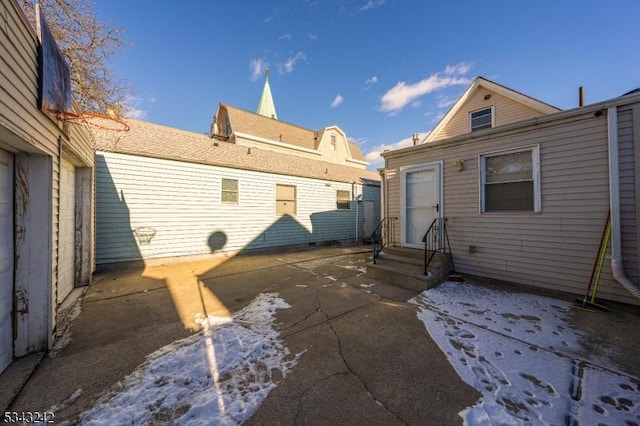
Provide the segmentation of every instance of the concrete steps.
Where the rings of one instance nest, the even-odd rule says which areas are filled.
[[[436,285],[449,276],[451,266],[450,255],[437,252],[434,256],[428,269],[428,275],[424,275],[424,251],[415,249],[396,247],[385,247],[376,260],[376,265],[372,262],[367,265],[367,275],[375,279],[387,282],[411,290],[420,292],[430,288]]]

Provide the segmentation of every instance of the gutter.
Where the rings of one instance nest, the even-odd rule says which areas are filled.
[[[471,133],[467,133],[414,146],[407,147],[381,153],[380,155],[385,159],[400,157],[410,153],[414,154],[438,145],[443,144],[447,145],[464,142],[476,139],[486,139],[510,132],[521,132],[538,126],[547,125],[551,125],[558,120],[578,120],[586,118],[590,114],[594,114],[616,106],[631,104],[640,101],[640,94],[634,94],[630,95],[626,95],[607,101],[545,115],[500,126],[493,128]]]
[[[623,260],[621,249],[620,197],[619,178],[619,162],[617,112],[617,106],[608,107],[607,113],[608,129],[608,145],[610,197],[611,227],[611,265],[613,277],[628,291],[640,301],[640,286],[632,282],[624,273]]]

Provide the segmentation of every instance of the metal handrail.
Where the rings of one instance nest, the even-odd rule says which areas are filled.
[[[372,245],[372,260],[375,265],[376,263],[376,258],[385,246],[392,241],[394,233],[394,223],[397,219],[397,217],[385,217],[380,222],[372,233],[370,237]]]
[[[428,268],[436,252],[441,252],[445,254],[448,252],[451,256],[451,251],[449,239],[446,227],[446,218],[435,218],[425,234],[422,240],[425,244],[424,251],[424,274],[428,276]],[[451,269],[454,270],[453,259],[451,257]]]

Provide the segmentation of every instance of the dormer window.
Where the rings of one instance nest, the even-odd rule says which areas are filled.
[[[490,107],[475,111],[470,113],[470,132],[491,128],[494,126],[494,114],[493,107]]]
[[[331,135],[330,138],[330,147],[331,151],[336,151],[336,137],[335,135]]]

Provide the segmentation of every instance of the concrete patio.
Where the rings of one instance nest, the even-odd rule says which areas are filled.
[[[247,424],[461,424],[460,411],[478,401],[480,394],[463,383],[417,317],[415,306],[406,302],[418,293],[371,279],[363,273],[370,256],[366,247],[331,247],[303,251],[234,257],[215,256],[184,262],[156,262],[145,267],[108,268],[97,274],[81,301],[81,312],[70,324],[70,344],[55,353],[17,360],[0,378],[0,399],[6,411],[55,411],[55,421],[73,420],[104,392],[136,368],[151,353],[165,345],[189,335],[198,329],[193,320],[196,314],[228,315],[246,306],[260,293],[276,292],[292,307],[277,312],[276,322],[282,338],[293,354],[304,353],[293,370],[266,399]],[[640,308],[616,304],[609,313],[576,312],[574,326],[588,331],[594,351],[601,343],[618,348],[615,361],[629,374],[639,378]],[[544,293],[571,301],[570,295]],[[486,282],[482,285],[506,285]]]

